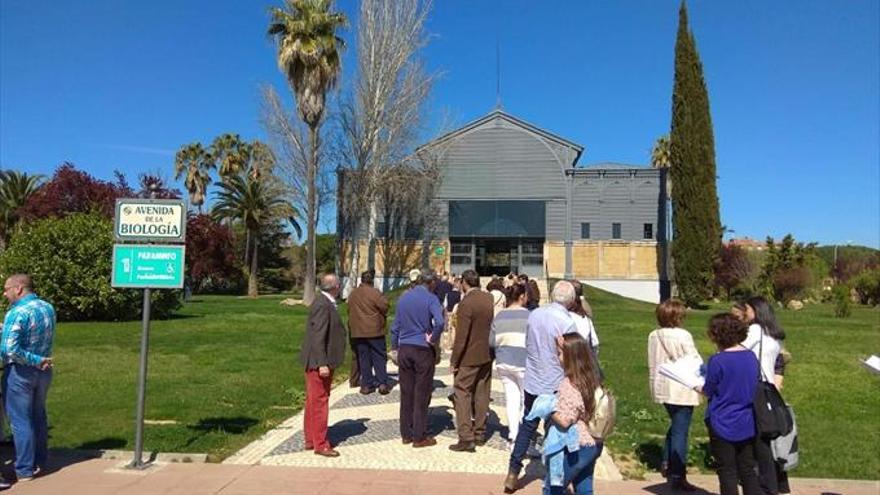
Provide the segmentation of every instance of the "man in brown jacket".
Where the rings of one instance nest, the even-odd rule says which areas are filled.
[[[360,393],[366,395],[370,394],[378,388],[379,393],[384,395],[389,393],[386,363],[387,359],[385,334],[386,318],[389,305],[387,299],[373,286],[374,276],[373,271],[367,271],[361,274],[361,284],[349,294],[348,304],[350,333],[353,340],[360,372]]]
[[[454,377],[455,409],[459,441],[448,448],[457,452],[474,452],[476,446],[485,444],[486,418],[489,406],[491,374],[491,357],[489,347],[489,339],[490,329],[494,314],[492,295],[479,289],[479,278],[475,270],[466,270],[462,275],[462,286],[464,294],[458,308],[457,325],[450,366]]]
[[[306,327],[306,333],[301,352],[301,362],[305,369],[306,380],[306,394],[304,410],[304,438],[306,450],[313,449],[316,454],[328,457],[336,457],[340,454],[333,449],[327,438],[329,411],[329,397],[333,372],[343,362],[345,349],[345,330],[336,306],[336,298],[339,293],[339,279],[333,274],[326,274],[321,278],[320,289],[310,307]]]

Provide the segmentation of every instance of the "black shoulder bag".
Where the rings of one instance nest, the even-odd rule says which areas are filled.
[[[789,411],[780,393],[774,384],[765,380],[761,361],[763,337],[763,330],[762,328],[759,343],[758,368],[759,366],[758,382],[753,401],[754,412],[757,432],[759,436],[768,439],[772,439],[789,434],[793,427],[793,422]]]

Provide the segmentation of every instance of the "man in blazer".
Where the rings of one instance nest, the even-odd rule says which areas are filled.
[[[459,441],[448,448],[457,452],[474,452],[476,446],[485,444],[486,418],[489,406],[491,374],[491,357],[489,347],[489,336],[494,313],[492,296],[488,293],[480,290],[479,275],[473,270],[466,270],[462,275],[462,286],[464,293],[458,307],[456,331],[450,365],[454,378],[454,401]]]
[[[351,292],[348,299],[348,304],[350,335],[353,340],[360,372],[360,393],[366,395],[370,394],[378,388],[379,394],[386,395],[389,391],[386,363],[387,359],[385,334],[386,318],[389,305],[387,299],[373,286],[374,280],[374,275],[372,271],[367,271],[361,274],[361,285]]]
[[[336,457],[340,454],[333,449],[327,439],[330,388],[334,369],[343,363],[346,340],[344,328],[336,306],[336,298],[339,293],[340,286],[338,278],[333,274],[326,274],[321,279],[320,290],[311,305],[307,321],[305,341],[302,348],[301,361],[305,369],[306,393],[304,416],[305,450],[314,450],[315,454],[327,457]]]

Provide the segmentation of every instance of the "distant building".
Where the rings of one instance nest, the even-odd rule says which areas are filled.
[[[374,267],[378,278],[394,279],[390,285],[403,283],[408,268],[424,266],[456,273],[472,268],[482,276],[522,273],[538,278],[576,278],[586,283],[628,297],[655,302],[667,293],[666,171],[642,166],[602,162],[584,167],[576,166],[584,147],[498,110],[419,148],[425,149],[442,146],[441,171],[442,179],[432,198],[437,220],[421,231],[398,227],[398,238],[415,248],[406,252],[407,260],[384,260],[377,247],[367,247],[365,225],[346,229],[341,209],[338,213],[339,236],[342,241],[339,264],[343,274],[349,274],[347,254],[353,239],[360,243],[360,253],[371,253],[373,266],[363,254],[357,271]],[[387,226],[379,221],[376,235],[387,234]]]
[[[763,251],[768,247],[764,241],[759,241],[745,237],[743,238],[738,238],[730,239],[727,243],[728,246],[737,246],[747,251]]]

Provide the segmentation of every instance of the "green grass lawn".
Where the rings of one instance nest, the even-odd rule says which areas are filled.
[[[870,374],[859,365],[858,358],[880,351],[880,311],[863,307],[854,308],[852,317],[843,320],[833,317],[833,307],[829,305],[810,305],[800,312],[776,310],[787,333],[785,347],[794,355],[786,371],[784,398],[795,407],[799,429],[800,465],[793,476],[868,479],[880,479],[880,378]],[[607,380],[618,395],[618,430],[608,441],[629,476],[637,476],[645,469],[658,469],[668,418],[662,406],[650,401],[647,374],[647,334],[654,329],[654,306],[620,298],[600,291],[592,290],[587,294],[595,311],[595,323],[601,340],[600,357]],[[704,333],[710,316],[727,309],[727,305],[716,305],[708,310],[691,312],[683,325],[693,333],[698,348],[705,359],[716,351]],[[695,412],[691,430],[690,462],[698,469],[706,470],[708,438],[703,419],[705,407],[701,406]]]
[[[281,297],[262,297],[256,300],[224,296],[197,296],[172,319],[152,322],[145,417],[149,420],[175,421],[177,424],[147,425],[145,429],[145,449],[169,452],[208,452],[215,461],[226,457],[301,408],[304,386],[303,375],[298,364],[298,354],[307,310],[278,305]],[[54,381],[49,397],[52,447],[73,448],[133,448],[134,419],[141,325],[139,321],[114,323],[60,323],[55,346],[56,363]]]
[[[296,412],[303,401],[303,377],[297,360],[307,309],[279,306],[280,296],[266,296],[255,300],[225,296],[196,296],[174,319],[152,322],[146,418],[177,423],[146,426],[145,448],[156,452],[208,452],[213,460],[223,459]],[[809,306],[801,312],[781,311],[781,320],[789,335],[786,345],[794,357],[788,371],[784,397],[796,407],[800,430],[801,464],[796,476],[880,479],[880,380],[860,367],[856,358],[880,351],[880,310],[857,307],[849,320],[834,319],[831,306]],[[55,378],[49,397],[52,448],[133,448],[134,418],[140,332],[140,321],[113,323],[60,323],[57,337]],[[667,419],[662,406],[651,403],[647,385],[646,339],[653,327],[653,306],[593,290],[588,293],[602,343],[601,358],[607,380],[618,396],[618,428],[608,443],[628,474],[635,476],[657,466]],[[692,462],[704,470],[706,435],[700,407],[692,428]],[[686,322],[705,357],[713,351],[703,332],[712,310],[692,313]]]

